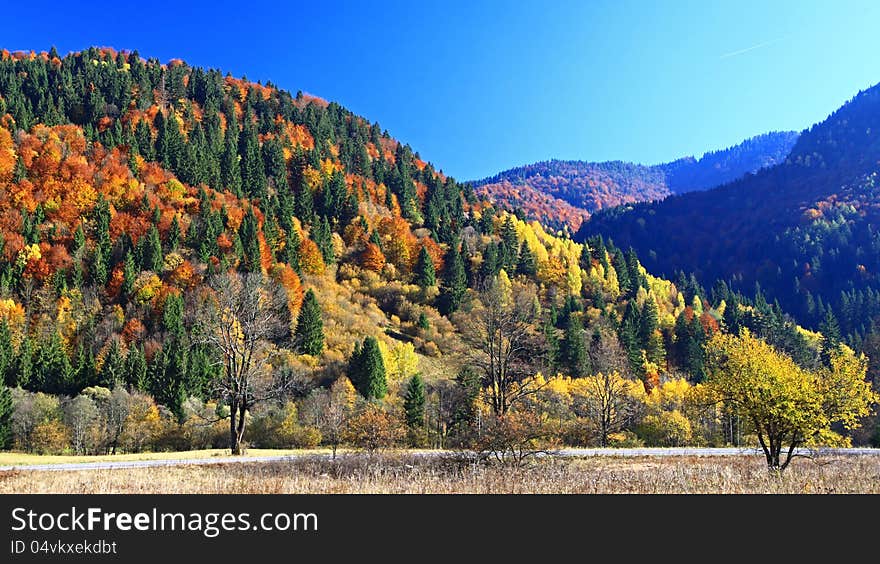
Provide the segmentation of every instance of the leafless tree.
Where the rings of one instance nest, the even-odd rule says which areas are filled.
[[[303,410],[305,415],[316,426],[320,429],[323,442],[331,447],[333,460],[336,459],[337,449],[341,442],[348,422],[355,412],[357,393],[347,377],[342,376],[333,383],[329,389],[314,390],[304,402]]]
[[[514,403],[540,390],[537,377],[540,359],[544,357],[545,342],[541,333],[535,326],[539,311],[536,288],[532,283],[504,280],[498,276],[485,282],[471,308],[457,316],[465,343],[470,346],[466,353],[468,364],[480,371],[487,399],[494,413],[499,416],[505,415]]]
[[[261,274],[252,273],[244,274],[229,272],[210,279],[211,292],[198,296],[195,310],[197,317],[194,321],[194,342],[207,345],[217,351],[218,362],[222,364],[222,373],[215,383],[215,393],[229,408],[229,439],[231,454],[241,455],[246,423],[246,413],[257,403],[276,398],[285,393],[294,380],[290,370],[274,371],[263,361],[275,342],[288,334],[287,300],[281,287],[268,284]]]
[[[589,418],[597,426],[601,446],[608,446],[610,435],[622,430],[632,423],[640,414],[641,403],[638,399],[636,389],[643,384],[637,381],[625,379],[616,372],[600,373],[583,379],[585,386],[584,394],[575,398],[574,410],[580,416]]]

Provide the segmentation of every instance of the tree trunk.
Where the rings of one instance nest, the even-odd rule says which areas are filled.
[[[236,456],[241,454],[241,450],[236,429],[236,420],[238,407],[235,402],[230,402],[230,446],[231,454]]]
[[[242,452],[243,437],[245,431],[246,421],[245,415],[246,411],[246,407],[245,403],[241,403],[239,407],[238,426],[236,436],[236,444],[237,450],[236,455],[244,454]]]

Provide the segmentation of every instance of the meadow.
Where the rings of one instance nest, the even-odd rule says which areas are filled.
[[[281,463],[247,463],[78,471],[31,471],[11,470],[0,473],[0,493],[98,493],[144,494],[149,493],[320,494],[442,494],[447,493],[488,494],[802,494],[880,493],[880,457],[850,455],[798,461],[780,476],[769,473],[761,457],[750,455],[727,457],[633,457],[547,458],[519,467],[471,463],[451,457],[430,458],[399,454],[346,454],[334,461],[324,457],[304,457]]]

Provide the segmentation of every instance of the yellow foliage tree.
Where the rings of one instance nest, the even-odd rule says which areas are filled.
[[[871,406],[877,399],[865,377],[867,370],[867,359],[842,345],[832,352],[830,366],[812,372],[798,366],[790,357],[775,350],[768,344],[744,330],[739,336],[716,332],[707,345],[708,389],[718,401],[748,424],[757,436],[769,468],[777,472],[783,471],[797,454],[799,447],[811,445],[844,445],[850,442],[831,428],[853,429],[858,426],[860,418],[868,414]]]

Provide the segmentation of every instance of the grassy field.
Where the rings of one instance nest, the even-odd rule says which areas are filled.
[[[544,493],[880,493],[880,457],[857,456],[831,457],[818,460],[799,460],[780,477],[770,476],[759,457],[643,457],[627,459],[598,457],[579,459],[544,459],[523,468],[462,464],[456,461],[395,455],[370,458],[360,455],[345,455],[335,462],[326,459],[304,458],[285,463],[244,463],[203,466],[77,471],[0,471],[0,493],[312,493],[476,493],[497,494]]]
[[[154,460],[199,459],[217,457],[229,457],[231,452],[227,449],[207,449],[190,451],[127,454],[87,456],[69,455],[42,455],[12,452],[0,452],[0,467],[7,466],[37,465],[65,463],[94,462],[108,462]],[[249,449],[245,457],[281,456],[290,454],[330,452],[330,449],[293,450],[272,449]]]

